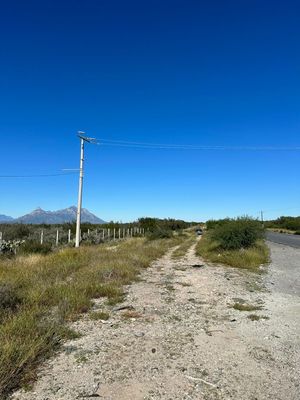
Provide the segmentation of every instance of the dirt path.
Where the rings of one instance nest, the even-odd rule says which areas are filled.
[[[299,367],[299,312],[299,303],[289,306],[285,297],[275,296],[262,286],[264,282],[272,288],[274,283],[263,275],[257,275],[231,268],[208,266],[195,256],[193,244],[184,258],[173,261],[172,250],[143,273],[140,281],[127,288],[128,293],[122,306],[129,306],[128,310],[113,310],[109,321],[90,321],[87,315],[74,324],[74,328],[83,334],[82,338],[66,343],[62,352],[45,365],[33,390],[27,393],[20,391],[13,394],[13,399],[23,400],[27,399],[46,400],[97,398],[108,400],[194,400],[198,399],[273,400],[295,400],[300,398],[300,390],[298,381]],[[228,307],[236,302],[241,303],[245,302],[262,306],[262,310],[250,313],[238,311]],[[253,321],[248,318],[249,313],[265,318]],[[98,301],[94,307],[103,309],[103,304]],[[275,257],[279,257],[278,249],[272,248]],[[290,314],[286,316],[288,307]]]

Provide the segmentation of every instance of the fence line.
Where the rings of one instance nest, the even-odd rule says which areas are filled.
[[[82,233],[80,229],[80,241],[90,240],[95,241],[95,244],[107,241],[114,240],[113,241],[130,238],[138,236],[145,236],[145,229],[138,227],[129,227],[127,228],[113,228],[112,230],[109,228],[96,229],[94,230],[88,229],[86,233]],[[39,230],[39,229],[32,234],[34,240],[38,241],[42,246],[45,242],[50,243],[52,242],[55,246],[59,246],[61,244],[69,244],[76,239],[74,234],[73,236],[70,228],[67,232],[59,229],[53,232],[46,232],[48,231],[43,229]],[[21,240],[17,237],[10,240],[6,240],[4,234],[0,230],[0,243],[9,241],[14,240]]]

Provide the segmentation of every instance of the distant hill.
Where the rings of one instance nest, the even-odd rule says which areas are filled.
[[[14,219],[12,217],[4,215],[0,215],[0,223],[12,222]]]
[[[36,209],[30,213],[15,219],[6,220],[5,222],[21,223],[28,224],[39,224],[43,223],[48,224],[58,224],[76,221],[77,207],[73,206],[65,209],[54,211],[46,211],[40,208]],[[81,221],[94,224],[101,224],[106,222],[104,221],[93,214],[83,207],[81,215]]]

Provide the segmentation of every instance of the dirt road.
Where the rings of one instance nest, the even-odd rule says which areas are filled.
[[[126,302],[109,311],[112,317],[107,321],[91,321],[86,315],[74,324],[74,328],[83,334],[81,338],[65,344],[63,351],[43,366],[38,381],[31,392],[18,391],[13,395],[13,399],[66,400],[97,398],[108,400],[194,400],[198,399],[273,400],[295,400],[300,398],[299,376],[300,351],[299,347],[300,317],[299,292],[295,289],[296,275],[300,275],[300,250],[271,243],[273,261],[268,274],[255,274],[231,268],[205,265],[195,256],[193,244],[183,259],[172,260],[172,250],[143,273],[140,281],[127,288]],[[239,311],[231,307],[234,303],[262,307],[255,311]],[[295,275],[290,284],[286,285],[285,267],[287,263],[295,266],[287,270]],[[94,307],[103,309],[103,301],[97,301]]]

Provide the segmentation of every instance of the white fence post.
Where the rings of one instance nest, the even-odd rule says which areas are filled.
[[[108,228],[108,233],[107,231],[108,236],[108,240],[110,240],[110,228]]]
[[[44,232],[42,229],[40,237],[40,243],[42,246],[44,237]]]
[[[87,234],[89,238],[90,235],[90,229],[88,229],[88,233]]]
[[[120,240],[121,236],[121,229],[119,227],[118,233],[118,237]]]
[[[116,237],[116,231],[114,227],[113,232],[113,238],[115,241]]]
[[[69,229],[68,232],[68,243],[72,242],[71,241],[71,229]]]
[[[56,236],[56,246],[58,246],[59,240],[59,232],[57,229]]]

